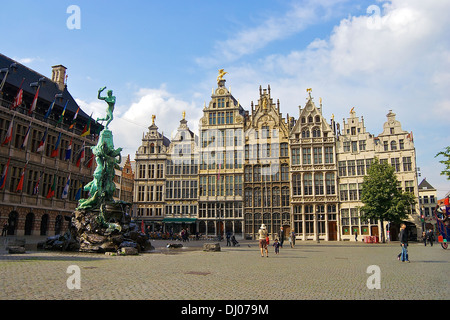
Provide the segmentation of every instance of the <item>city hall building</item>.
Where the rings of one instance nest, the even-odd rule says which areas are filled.
[[[175,138],[171,141],[160,133],[153,120],[136,153],[136,172],[134,192],[135,218],[150,226],[152,231],[175,232],[184,228],[190,231],[211,237],[232,233],[239,239],[255,239],[262,222],[266,225],[272,238],[277,237],[282,226],[286,237],[290,231],[294,231],[298,240],[327,241],[360,241],[367,237],[379,237],[382,229],[379,221],[364,221],[359,211],[363,178],[375,157],[394,166],[399,182],[398,187],[419,197],[415,150],[412,132],[404,131],[391,110],[379,136],[366,131],[363,117],[357,117],[354,109],[350,110],[350,116],[340,124],[333,118],[328,120],[323,117],[322,98],[316,106],[311,89],[307,89],[307,101],[304,107],[299,106],[298,117],[282,116],[279,100],[274,101],[269,85],[266,90],[260,87],[257,103],[251,102],[250,111],[245,110],[225,85],[224,73],[220,73],[209,103],[205,104],[199,124],[199,137],[189,130],[184,113]],[[420,209],[418,204],[410,208],[407,222],[412,240],[421,234]],[[388,231],[392,240],[396,240],[399,226],[385,222],[383,229]]]
[[[67,230],[68,224],[64,217],[72,214],[80,197],[86,198],[87,194],[81,188],[92,179],[92,174],[95,167],[90,147],[96,144],[97,134],[103,127],[89,117],[78,105],[67,89],[66,82],[66,68],[61,65],[53,66],[52,77],[48,78],[10,58],[0,54],[0,174],[0,222],[3,226],[7,223],[7,235],[52,235],[62,233]]]

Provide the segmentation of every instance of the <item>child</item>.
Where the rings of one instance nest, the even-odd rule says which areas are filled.
[[[275,249],[275,254],[279,254],[279,250],[280,244],[278,241],[278,239],[275,239],[274,243],[273,244],[273,245]]]

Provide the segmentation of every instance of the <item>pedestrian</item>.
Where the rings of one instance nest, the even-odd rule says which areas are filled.
[[[283,247],[284,237],[285,236],[283,227],[280,227],[280,230],[278,234],[279,239],[280,243],[280,247],[282,248]]]
[[[355,231],[355,242],[359,241],[358,240],[358,233],[356,229]]]
[[[278,255],[279,253],[280,244],[277,238],[276,238],[273,244],[273,246],[275,249],[275,254]]]
[[[295,239],[296,235],[294,231],[294,228],[291,232],[292,241],[291,243],[291,247],[294,248],[295,244]]]
[[[422,240],[424,244],[425,247],[427,243],[427,234],[424,230],[422,233]]]
[[[401,247],[402,245],[401,260],[403,262],[410,262],[407,248],[408,246],[408,236],[406,228],[406,226],[403,222],[401,225],[400,237]]]
[[[430,246],[433,246],[434,238],[434,233],[432,229],[429,229],[428,234],[428,238],[427,236],[429,243],[430,241]]]
[[[230,242],[231,238],[231,233],[229,230],[226,234],[227,246],[231,246],[231,240]]]
[[[5,221],[4,225],[3,223],[2,233],[2,237],[5,236],[7,236],[7,231],[9,226],[7,221]]]
[[[261,257],[264,257],[264,250],[268,258],[268,251],[266,239],[268,235],[265,224],[262,224],[258,232],[259,236],[259,246],[261,253]]]

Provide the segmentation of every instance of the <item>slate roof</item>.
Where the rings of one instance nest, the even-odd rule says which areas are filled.
[[[27,95],[34,97],[36,90],[35,88],[30,86],[31,83],[35,83],[42,79],[46,80],[39,90],[38,103],[44,100],[49,106],[53,101],[56,94],[62,94],[62,100],[57,98],[55,104],[53,112],[61,113],[67,101],[66,115],[74,116],[79,106],[66,87],[62,92],[58,87],[58,85],[49,78],[4,55],[0,53],[0,69],[9,68],[14,63],[18,67],[9,71],[6,81],[5,87],[8,85],[14,87],[14,95],[16,94],[23,79],[24,79],[22,86],[24,93],[24,97]],[[87,122],[90,116],[88,115],[80,108],[77,118],[81,122]],[[94,119],[90,121],[94,126],[98,126],[101,124],[96,123]],[[0,77],[2,80],[6,73],[1,73]]]

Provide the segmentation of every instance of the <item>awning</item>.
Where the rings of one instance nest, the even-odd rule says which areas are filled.
[[[167,218],[169,217],[163,219],[164,224],[165,223],[180,223],[178,224],[185,223],[195,223],[197,220],[197,218]]]

